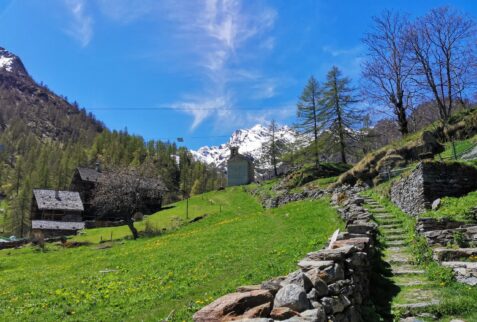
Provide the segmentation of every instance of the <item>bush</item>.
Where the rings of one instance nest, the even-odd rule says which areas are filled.
[[[133,219],[135,222],[139,222],[143,220],[144,218],[144,217],[143,213],[139,212],[137,212],[133,215]]]
[[[157,236],[163,234],[164,230],[162,229],[156,225],[154,225],[151,221],[147,220],[145,223],[145,226],[143,231],[143,235],[149,237]]]
[[[37,250],[45,251],[45,241],[44,234],[41,232],[35,232],[32,234],[32,238],[31,241],[34,246],[36,246]]]

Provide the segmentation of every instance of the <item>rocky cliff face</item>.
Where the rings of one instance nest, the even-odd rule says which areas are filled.
[[[103,125],[92,116],[75,104],[71,104],[64,98],[55,94],[46,87],[35,82],[28,73],[20,58],[0,46],[0,132],[20,122],[26,125],[28,129],[41,139],[51,139],[61,141],[76,140],[80,138],[91,137],[103,129]]]

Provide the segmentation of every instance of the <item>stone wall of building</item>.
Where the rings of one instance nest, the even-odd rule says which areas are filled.
[[[371,258],[374,252],[374,244],[376,233],[376,225],[371,222],[371,216],[362,206],[364,200],[356,195],[358,188],[340,188],[333,196],[334,203],[340,207],[339,212],[347,223],[347,231],[334,235],[326,248],[309,254],[298,263],[299,269],[285,276],[274,278],[257,285],[239,287],[235,293],[228,294],[216,300],[196,313],[193,318],[195,322],[234,321],[306,321],[323,322],[327,321],[344,322],[364,321],[361,316],[362,307],[369,295],[369,284],[371,268]]]
[[[475,167],[464,165],[460,163],[430,162],[421,162],[410,175],[399,180],[391,188],[391,200],[400,208],[407,213],[413,215],[417,215],[422,213],[431,208],[432,202],[437,199],[445,196],[458,197],[466,194],[477,189],[477,170]]]

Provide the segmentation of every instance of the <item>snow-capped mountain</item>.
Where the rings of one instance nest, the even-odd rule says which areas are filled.
[[[207,146],[202,147],[195,151],[191,151],[196,159],[207,164],[212,164],[222,169],[225,169],[227,161],[230,155],[230,147],[235,146],[239,147],[239,153],[253,157],[256,160],[262,160],[262,144],[268,141],[271,133],[268,127],[258,124],[249,129],[241,129],[234,132],[228,142],[220,145],[211,147]],[[277,130],[275,134],[277,139],[281,139],[288,144],[297,142],[297,134],[294,130],[287,126],[283,126]],[[262,169],[270,165],[261,164]]]
[[[5,49],[1,47],[0,48],[0,70],[3,70],[11,73],[15,73],[19,75],[27,75],[26,69],[25,68],[19,57],[18,57]]]

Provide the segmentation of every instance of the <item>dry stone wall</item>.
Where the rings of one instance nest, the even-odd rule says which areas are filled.
[[[391,189],[391,200],[400,208],[407,213],[413,215],[417,215],[423,213],[430,208],[434,200],[446,196],[459,197],[477,189],[477,168],[457,163],[431,162],[421,162],[410,175],[394,183]]]
[[[339,212],[347,224],[347,231],[341,233],[336,236],[336,240],[331,239],[327,247],[319,251],[309,253],[298,264],[299,269],[285,276],[275,278],[256,285],[238,287],[237,292],[226,295],[216,300],[196,313],[193,318],[195,322],[233,321],[306,321],[323,322],[327,321],[344,322],[362,322],[361,309],[369,295],[369,281],[371,269],[370,260],[374,253],[374,244],[376,233],[376,225],[371,222],[371,216],[362,206],[364,200],[356,195],[360,188],[343,187],[333,193],[332,201],[339,207]]]

